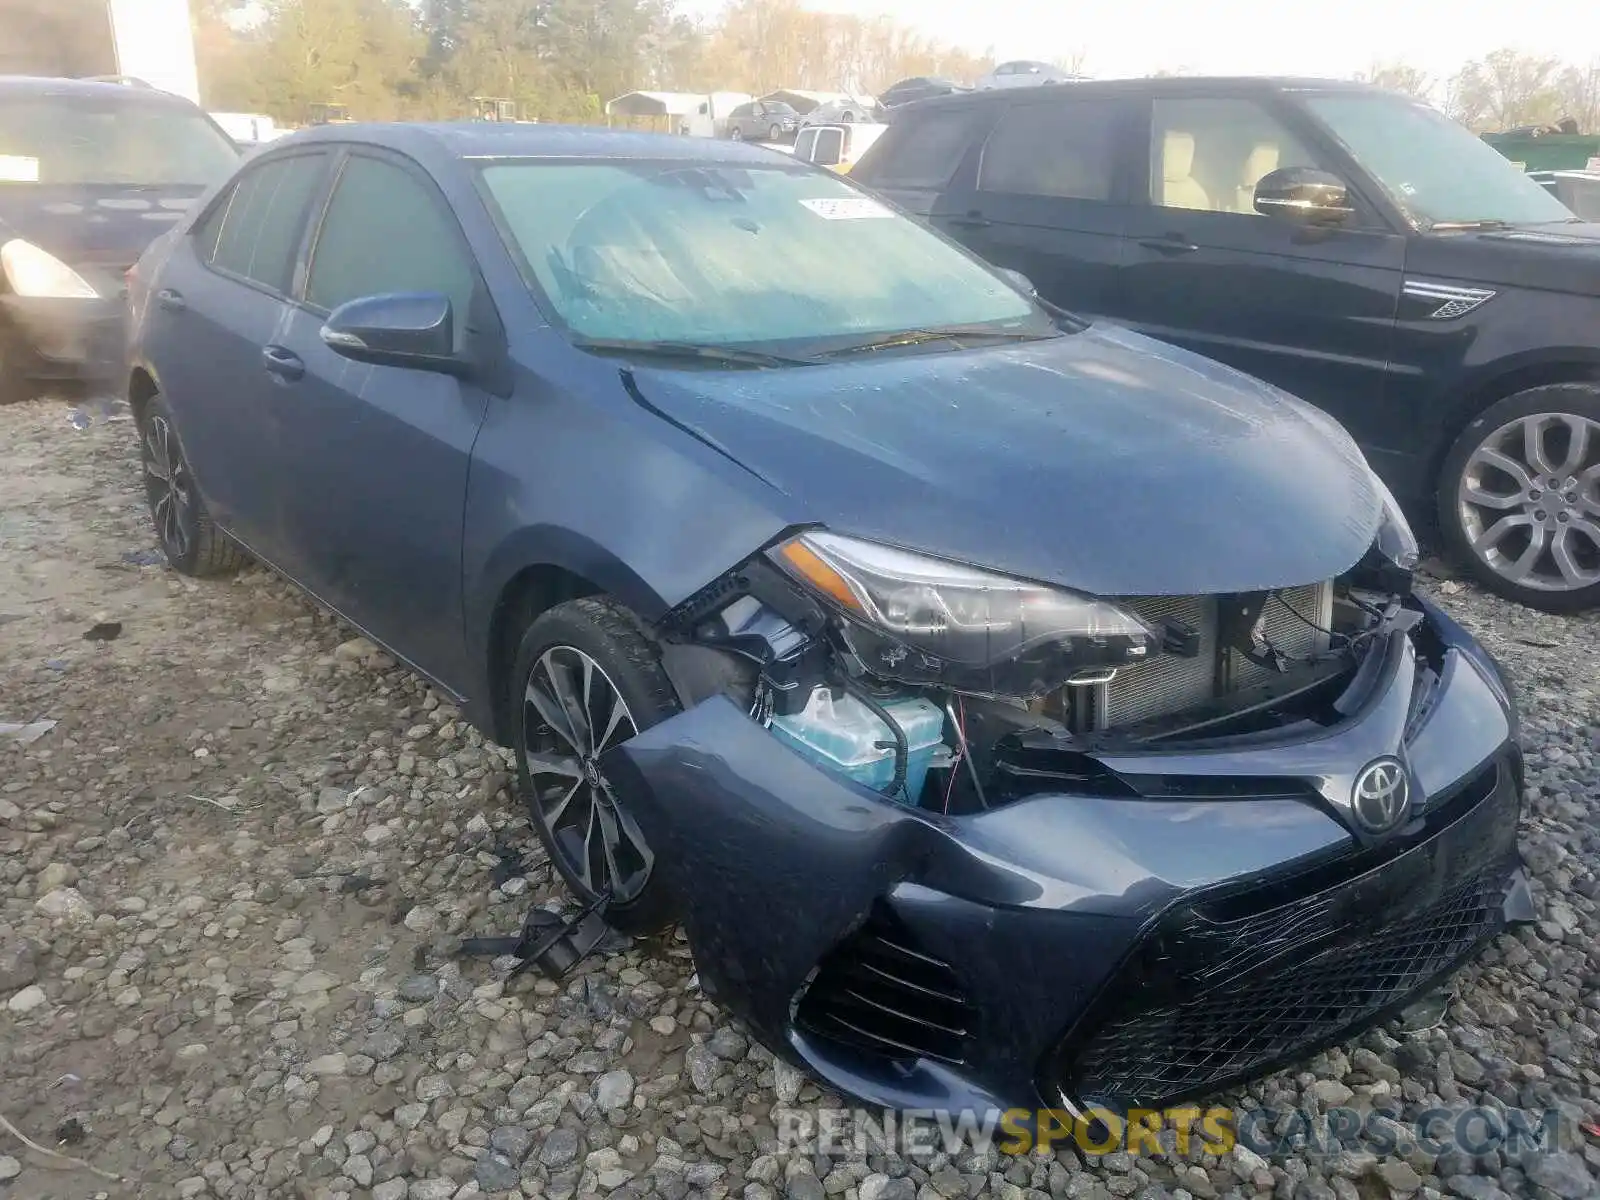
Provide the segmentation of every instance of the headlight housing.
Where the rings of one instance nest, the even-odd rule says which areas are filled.
[[[1419,544],[1399,504],[1388,487],[1374,473],[1373,482],[1383,502],[1382,521],[1374,545],[1381,556],[1390,563],[1407,571],[1413,570],[1421,559]]]
[[[40,298],[93,299],[99,295],[77,272],[43,249],[19,238],[7,241],[0,248],[0,265],[13,292],[21,297]]]
[[[1104,601],[1050,586],[1013,579],[981,569],[827,532],[811,531],[787,540],[768,552],[776,565],[839,614],[847,645],[872,675],[901,682],[1028,699],[1050,692],[1076,676],[1099,673],[1150,657],[1161,644],[1161,636],[1138,618]]]

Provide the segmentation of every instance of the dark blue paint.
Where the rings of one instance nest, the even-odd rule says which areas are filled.
[[[1261,883],[1351,855],[1358,847],[1334,806],[1285,799],[1158,801],[1042,793],[978,815],[951,817],[901,805],[821,771],[771,739],[724,698],[714,698],[646,732],[612,753],[606,767],[628,781],[633,810],[686,904],[686,926],[702,977],[716,996],[774,1045],[849,1094],[897,1108],[999,1108],[1035,1105],[1038,1062],[1092,1000],[1098,987],[1158,916],[1198,896]],[[1152,753],[1094,756],[1124,775],[1330,776],[1346,782],[1377,753],[1404,753],[1426,794],[1417,808],[1497,755],[1514,754],[1507,705],[1457,629],[1436,628],[1446,647],[1444,681],[1430,716],[1408,732],[1403,727],[1417,665],[1405,635],[1396,635],[1384,683],[1357,719],[1322,737],[1295,732],[1272,744],[1197,755]],[[958,964],[984,1022],[982,1058],[960,1070],[925,1062],[895,1070],[793,1029],[789,1010],[817,959],[851,930],[874,900],[884,897],[919,937],[923,950]],[[1402,837],[1388,844],[1392,855],[1412,846]],[[758,919],[749,912],[752,895],[762,896]]]

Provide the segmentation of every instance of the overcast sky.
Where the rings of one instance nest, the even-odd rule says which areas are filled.
[[[1367,68],[1376,60],[1404,60],[1440,78],[1453,74],[1463,62],[1504,46],[1570,60],[1600,62],[1600,4],[1592,0],[1517,0],[1513,3],[1476,6],[1469,0],[1324,0],[1320,4],[1280,0],[1107,0],[1071,3],[1060,0],[806,0],[808,8],[865,15],[887,14],[938,39],[981,52],[991,48],[999,58],[1056,58],[1083,49],[1087,73],[1100,77],[1143,75],[1162,68],[1209,74],[1295,74],[1345,77]],[[722,0],[685,0],[685,8],[706,14],[721,9]]]

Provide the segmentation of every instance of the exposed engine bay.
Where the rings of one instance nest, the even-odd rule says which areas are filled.
[[[754,557],[670,613],[661,626],[664,665],[687,706],[721,692],[802,757],[900,803],[953,815],[995,808],[1041,791],[1123,789],[1092,757],[1096,753],[1235,745],[1296,727],[1332,726],[1359,706],[1368,651],[1392,632],[1416,626],[1421,614],[1407,603],[1412,576],[1376,550],[1340,577],[1300,586],[1224,595],[1080,598],[1071,614],[1048,611],[1070,594],[992,578],[955,566],[930,605],[931,583],[909,597],[880,581],[915,579],[922,563],[868,561],[826,534],[792,538]],[[948,658],[928,651],[933,644],[955,650]]]

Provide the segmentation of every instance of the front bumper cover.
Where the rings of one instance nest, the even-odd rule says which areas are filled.
[[[952,817],[897,804],[817,769],[785,748],[724,697],[706,701],[617,748],[607,761],[680,900],[702,984],[773,1049],[851,1097],[892,1108],[990,1111],[1088,1102],[1121,1108],[1193,1098],[1274,1066],[1382,1016],[1456,964],[1509,919],[1532,916],[1514,842],[1523,773],[1509,691],[1491,661],[1457,625],[1425,605],[1438,671],[1421,669],[1411,635],[1392,634],[1366,707],[1322,734],[1203,752],[1097,755],[1119,775],[1166,778],[1161,800],[1047,793],[972,816]],[[1354,775],[1379,755],[1398,755],[1411,774],[1413,806],[1408,820],[1385,839],[1364,836],[1346,818]],[[1253,792],[1218,799],[1212,782],[1249,779]]]
[[[6,367],[32,380],[106,384],[117,378],[125,350],[125,310],[121,297],[102,297],[93,299],[20,297],[9,293],[0,297],[0,318],[11,331],[8,349],[17,358]]]

